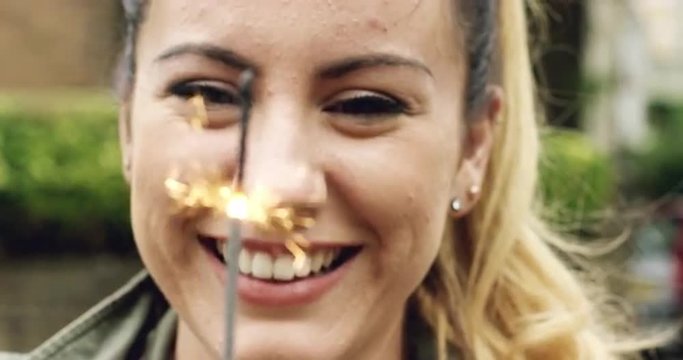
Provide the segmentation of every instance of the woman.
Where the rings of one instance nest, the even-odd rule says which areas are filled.
[[[29,356],[33,359],[165,358],[188,359],[220,358],[224,335],[222,259],[217,250],[224,242],[225,219],[197,214],[179,216],[169,211],[174,205],[163,186],[166,175],[196,162],[203,168],[220,169],[225,180],[235,176],[239,107],[237,83],[242,70],[254,69],[255,79],[245,189],[266,188],[285,204],[314,217],[315,225],[306,231],[308,257],[328,263],[292,276],[291,256],[282,258],[283,242],[249,231],[241,265],[236,351],[238,359],[440,359],[453,358],[498,359],[608,359],[618,356],[608,341],[610,335],[574,274],[559,261],[532,210],[538,149],[531,69],[527,46],[525,7],[522,0],[395,0],[295,1],[125,0],[124,4],[129,25],[121,84],[120,128],[124,173],[131,188],[133,230],[140,254],[152,280],[144,274]],[[203,97],[208,115],[204,130],[197,132],[187,120],[193,110],[190,100],[196,93]]]

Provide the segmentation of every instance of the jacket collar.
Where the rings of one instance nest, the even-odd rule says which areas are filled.
[[[144,355],[149,360],[166,359],[175,338],[175,314],[169,307],[166,301],[146,271],[142,271],[120,289],[70,324],[28,355],[27,360],[67,359],[72,360],[108,358],[140,358]],[[149,357],[154,353],[158,358]]]

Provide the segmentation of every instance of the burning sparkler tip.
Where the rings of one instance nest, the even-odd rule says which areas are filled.
[[[245,194],[241,193],[235,193],[231,197],[226,210],[227,214],[230,218],[241,220],[247,220],[249,217],[249,200]]]

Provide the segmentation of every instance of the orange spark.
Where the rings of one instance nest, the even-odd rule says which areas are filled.
[[[269,207],[256,199],[264,200],[268,198],[263,192],[259,195],[250,198],[245,194],[233,191],[230,187],[219,182],[210,182],[204,179],[189,184],[170,177],[165,180],[165,187],[170,198],[175,201],[179,208],[186,210],[197,210],[206,209],[222,213],[230,218],[243,220],[254,224],[263,230],[285,236],[285,246],[295,258],[294,266],[297,270],[304,266],[307,256],[304,249],[309,247],[310,243],[300,232],[313,226],[315,222],[312,217],[298,215],[296,209],[289,207]]]
[[[208,123],[208,115],[206,109],[205,101],[203,96],[198,94],[189,99],[195,109],[195,113],[190,119],[190,123],[194,130],[198,131],[204,129]]]

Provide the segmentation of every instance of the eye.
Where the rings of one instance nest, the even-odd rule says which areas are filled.
[[[330,116],[329,120],[330,124],[339,131],[352,137],[367,138],[380,135],[396,129],[402,124],[402,115],[412,115],[411,109],[407,103],[394,97],[373,91],[345,91],[336,96],[321,109]]]
[[[176,84],[171,87],[169,92],[173,95],[187,100],[199,94],[203,98],[205,103],[208,108],[236,105],[240,103],[238,96],[234,90],[228,85],[213,81],[190,81]]]
[[[168,90],[168,94],[181,100],[185,106],[181,107],[181,111],[189,122],[195,127],[200,126],[207,129],[217,129],[224,128],[236,123],[239,118],[241,101],[234,87],[226,83],[218,81],[185,81],[172,85]],[[199,113],[195,104],[191,99],[199,95],[203,99],[204,110]],[[204,112],[204,116],[198,115]],[[198,123],[196,119],[201,119]]]
[[[343,115],[362,117],[383,117],[403,114],[407,112],[407,107],[405,103],[401,101],[388,96],[370,92],[357,92],[339,100],[337,100],[331,104],[324,107],[323,111],[331,113],[337,113]]]

